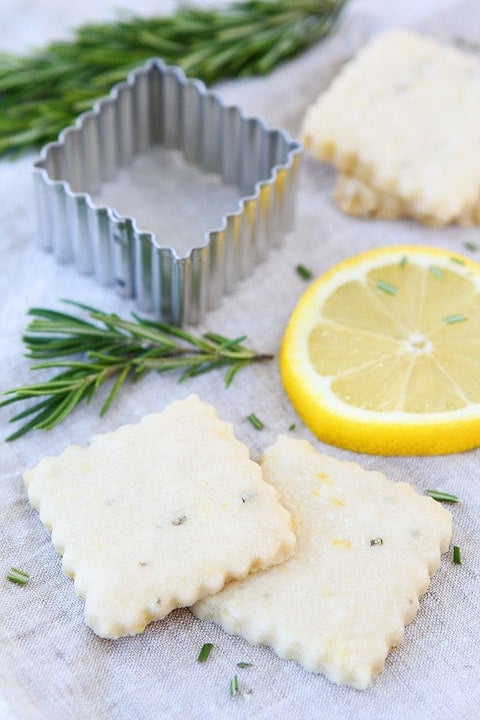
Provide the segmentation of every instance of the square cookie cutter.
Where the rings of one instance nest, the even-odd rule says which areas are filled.
[[[102,285],[113,285],[120,296],[134,298],[139,309],[153,313],[160,320],[178,325],[200,323],[207,311],[218,306],[223,295],[232,292],[240,279],[246,276],[256,263],[264,259],[269,248],[280,245],[286,232],[292,228],[298,172],[302,148],[282,129],[268,129],[259,118],[245,116],[238,107],[226,105],[218,94],[208,90],[201,81],[186,78],[182,70],[154,58],[130,73],[125,81],[114,86],[108,96],[96,102],[92,110],[79,116],[74,125],[62,131],[57,141],[45,146],[34,166],[41,246],[52,252],[60,263],[73,263],[80,273],[93,274]],[[189,250],[182,255],[149,232],[139,228],[134,218],[122,216],[114,208],[95,205],[92,198],[104,182],[111,180],[137,156],[158,145],[182,151],[184,158],[205,172],[219,174],[223,183],[238,187],[238,210],[218,219],[219,225],[193,241]]]

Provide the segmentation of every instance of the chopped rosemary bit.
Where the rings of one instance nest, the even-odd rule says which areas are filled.
[[[198,336],[177,327],[131,314],[133,319],[124,319],[115,314],[106,313],[73,301],[63,301],[83,311],[86,317],[42,308],[31,308],[28,313],[34,318],[27,327],[27,333],[23,338],[29,358],[40,361],[31,368],[57,370],[57,374],[44,381],[14,388],[6,392],[10,397],[0,403],[0,407],[19,401],[34,400],[38,401],[13,417],[11,422],[27,419],[7,440],[14,440],[32,429],[51,429],[63,420],[83,401],[89,402],[100,386],[113,380],[109,394],[100,412],[102,416],[110,407],[127,379],[135,380],[152,369],[160,373],[179,370],[179,382],[215,369],[225,369],[225,386],[229,386],[237,372],[250,363],[265,360],[271,356],[258,354],[243,344],[246,336],[230,339],[219,334],[210,332]]]
[[[202,647],[197,658],[197,662],[203,663],[207,660],[213,647],[213,643],[205,643]]]
[[[7,579],[12,582],[21,585],[25,585],[28,581],[30,577],[29,573],[22,570],[16,567],[11,566],[10,571],[7,575]]]
[[[443,271],[437,266],[433,264],[431,265],[430,265],[429,269],[433,276],[439,279],[443,278]]]
[[[462,259],[457,257],[451,256],[450,259],[453,262],[460,265],[464,265],[465,263]]]
[[[407,265],[408,260],[406,255],[404,255],[401,259],[399,263],[399,265],[402,269],[403,268]]]
[[[313,277],[313,273],[307,268],[304,265],[300,264],[296,266],[296,271],[299,276],[303,279],[305,280],[309,280]]]
[[[460,322],[466,321],[467,319],[468,318],[464,315],[458,314],[454,315],[448,316],[442,318],[443,322],[446,324],[454,324]]]
[[[247,492],[244,496],[240,496],[242,503],[245,503],[249,501],[258,497],[258,493],[253,491],[249,491],[251,492]]]
[[[238,676],[234,675],[230,682],[229,687],[229,692],[231,698],[235,697],[238,693]]]
[[[456,564],[462,564],[462,560],[460,547],[454,544],[453,549],[453,562]]]
[[[476,251],[480,248],[479,247],[476,243],[473,243],[469,241],[468,241],[464,243],[464,247],[467,249],[471,251]]]
[[[396,295],[398,291],[398,289],[394,286],[387,282],[380,279],[381,280],[377,280],[376,285],[377,289],[378,289],[387,294],[392,295]]]
[[[251,414],[247,416],[247,419],[252,425],[255,429],[260,430],[264,428],[265,427],[263,422],[253,413],[251,413]]]
[[[383,545],[383,539],[381,538],[375,538],[370,540],[370,546],[379,546]]]
[[[248,668],[252,666],[252,663],[248,662],[244,662],[242,661],[237,663],[237,667],[244,669],[244,668]]]
[[[432,489],[426,490],[426,494],[435,500],[439,502],[443,502],[458,503],[460,499],[455,495]]]
[[[467,51],[475,53],[480,51],[480,43],[474,42],[460,36],[454,38],[454,44],[459,47]]]
[[[296,426],[296,425],[297,424],[293,423],[289,426],[288,430],[291,431],[295,430]]]

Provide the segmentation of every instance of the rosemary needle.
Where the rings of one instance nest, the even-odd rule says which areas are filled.
[[[197,662],[203,663],[207,660],[213,647],[213,643],[205,643],[202,647],[197,658]]]
[[[473,252],[477,251],[479,249],[479,245],[478,245],[475,243],[473,243],[468,241],[464,243],[465,248]]]
[[[80,309],[86,316],[73,315],[43,308],[33,308],[28,312],[33,318],[23,339],[28,351],[27,357],[40,361],[32,366],[32,370],[46,369],[59,371],[49,379],[9,390],[5,393],[8,397],[0,403],[0,407],[26,400],[35,400],[35,403],[13,417],[11,421],[27,420],[19,429],[6,439],[14,440],[32,429],[51,429],[61,422],[83,401],[89,402],[102,384],[114,380],[100,412],[101,416],[108,410],[128,378],[137,379],[150,369],[161,373],[173,370],[180,371],[179,382],[215,369],[225,368],[225,386],[229,386],[238,371],[250,363],[272,359],[271,355],[257,353],[243,344],[246,336],[231,339],[216,333],[208,333],[198,336],[177,327],[133,315],[131,321],[72,301],[63,301]]]
[[[442,318],[442,319],[445,324],[455,324],[461,322],[463,322],[467,320],[466,316],[459,314],[455,314],[457,315],[447,316]]]
[[[383,280],[379,279],[376,283],[376,287],[383,292],[390,295],[396,295],[398,291],[396,287],[389,283]]]
[[[443,276],[443,271],[437,266],[433,264],[429,266],[429,270],[433,276],[437,278],[437,279],[441,279]]]
[[[301,264],[300,264],[296,266],[296,271],[299,276],[303,279],[308,281],[309,280],[313,277],[313,274],[308,268]]]
[[[252,413],[251,414],[247,416],[247,419],[252,425],[255,429],[260,430],[264,428],[265,427],[263,422],[258,418],[256,414]]]
[[[459,546],[454,545],[453,548],[453,563],[461,565],[462,563],[461,551]]]
[[[436,490],[432,489],[428,489],[425,493],[435,500],[439,502],[444,502],[455,503],[459,502],[459,498],[455,495]]]
[[[14,566],[11,566],[10,571],[7,575],[7,579],[13,583],[21,585],[25,585],[28,581],[30,577],[29,573],[22,570]]]
[[[229,692],[231,698],[235,697],[238,693],[238,676],[234,675],[230,682],[229,687]]]

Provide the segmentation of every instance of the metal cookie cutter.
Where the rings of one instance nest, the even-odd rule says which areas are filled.
[[[258,118],[246,118],[236,106],[226,106],[218,94],[207,90],[201,81],[187,79],[181,70],[155,59],[130,73],[126,81],[113,87],[109,96],[96,102],[92,111],[82,114],[73,126],[62,131],[58,140],[44,147],[34,169],[42,246],[52,251],[59,262],[73,262],[80,272],[94,275],[101,284],[114,285],[121,296],[136,298],[137,305],[144,311],[152,311],[160,320],[178,325],[195,324],[202,320],[206,311],[219,305],[222,295],[233,291],[238,281],[247,274],[256,262],[264,258],[269,247],[278,246],[292,225],[296,185],[301,147],[282,130],[269,130]],[[180,150],[185,158],[203,171],[220,175],[223,182],[237,186],[239,195],[238,210],[219,219],[218,226],[193,241],[189,251],[181,257],[174,248],[163,245],[152,233],[139,228],[134,218],[122,216],[112,208],[96,206],[91,198],[105,181],[111,180],[123,166],[128,166],[137,154],[145,153],[154,145]]]

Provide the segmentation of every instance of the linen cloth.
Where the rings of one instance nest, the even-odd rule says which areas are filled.
[[[98,417],[102,396],[81,408],[51,432],[34,432],[12,443],[0,443],[0,720],[107,720],[280,718],[382,720],[471,720],[480,716],[480,615],[479,611],[480,533],[479,469],[480,449],[457,455],[430,457],[384,457],[361,455],[321,444],[299,420],[281,386],[276,361],[243,369],[227,392],[219,371],[178,385],[176,375],[150,375],[123,391],[104,419]],[[83,602],[77,598],[37,514],[28,504],[21,474],[46,455],[59,454],[69,443],[86,444],[94,433],[112,430],[193,391],[216,406],[221,417],[233,424],[237,436],[249,446],[254,459],[294,422],[293,436],[310,439],[319,450],[385,473],[393,481],[406,480],[422,493],[429,486],[459,495],[461,504],[451,507],[454,518],[453,543],[461,547],[464,563],[459,567],[446,555],[398,649],[388,655],[384,671],[366,692],[336,686],[293,662],[280,659],[268,648],[254,647],[208,623],[200,622],[185,608],[148,627],[143,635],[112,641],[99,639],[83,622]],[[433,230],[409,221],[368,221],[342,216],[332,200],[333,172],[306,156],[300,178],[296,226],[281,249],[273,251],[201,327],[233,336],[245,334],[257,350],[277,352],[289,315],[306,286],[293,268],[303,262],[318,276],[343,258],[374,247],[404,243],[436,245],[477,257],[464,243],[480,243],[480,230],[451,227]],[[59,298],[70,298],[126,315],[135,306],[67,266],[61,266],[37,246],[30,155],[14,162],[0,161],[0,340],[1,389],[34,381],[21,342],[29,306],[60,307]],[[458,35],[480,41],[480,16],[476,0],[455,4],[452,0],[392,3],[369,0],[353,0],[337,34],[265,78],[223,84],[224,98],[297,136],[304,110],[345,60],[373,31],[393,25],[420,27],[446,40]],[[1,5],[2,48],[19,51],[63,35],[83,21],[113,17],[116,3],[108,1],[66,5],[59,0],[25,0]],[[129,1],[121,6],[147,14],[171,9],[175,3],[150,0]],[[28,571],[32,577],[26,587],[12,585],[5,577],[12,564]],[[204,642],[215,644],[208,662],[200,665],[195,658]],[[11,407],[0,410],[0,437],[8,435]],[[266,423],[263,431],[256,431],[245,419],[253,411]],[[235,673],[239,679],[239,696],[230,699],[228,685]],[[239,660],[253,663],[247,670],[236,667]]]

